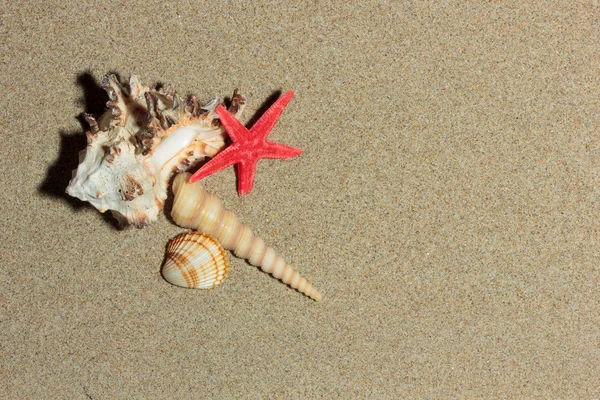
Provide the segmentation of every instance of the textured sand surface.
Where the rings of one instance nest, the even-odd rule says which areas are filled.
[[[1,2],[0,209],[0,397],[10,399],[358,398],[600,398],[600,9],[597,2],[495,2],[476,5],[463,2],[367,1],[350,6],[341,1],[291,2],[159,2],[153,1]],[[232,255],[230,272],[223,285],[212,291],[182,290],[169,285],[159,275],[167,241],[182,231],[163,214],[155,224],[143,229],[117,230],[112,218],[63,193],[85,143],[83,112],[101,114],[107,99],[98,82],[108,72],[116,72],[124,82],[132,72],[145,81],[171,83],[181,93],[195,93],[202,101],[227,96],[238,86],[249,96],[243,122],[249,126],[283,91],[297,91],[269,138],[305,150],[299,158],[260,161],[252,193],[238,199],[233,167],[207,178],[204,185],[323,292],[323,301],[317,304]]]

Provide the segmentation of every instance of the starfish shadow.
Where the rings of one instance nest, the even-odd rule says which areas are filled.
[[[68,195],[65,191],[72,177],[72,173],[77,167],[79,163],[79,152],[86,148],[87,144],[85,132],[89,127],[83,116],[87,113],[99,117],[105,110],[108,97],[105,91],[88,70],[77,76],[76,82],[82,91],[82,97],[77,100],[77,104],[82,106],[84,111],[75,117],[81,125],[81,130],[74,131],[60,130],[60,148],[58,156],[52,165],[47,169],[45,179],[37,187],[38,194],[43,197],[55,198],[68,203],[75,211],[93,206],[87,203]],[[119,221],[112,217],[111,213],[103,213],[102,218],[115,229],[121,229]]]
[[[277,90],[266,99],[258,108],[254,115],[251,117],[246,125],[249,130],[267,110],[282,96],[283,92],[282,90]]]

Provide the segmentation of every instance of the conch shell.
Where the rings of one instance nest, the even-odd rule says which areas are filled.
[[[257,236],[230,211],[225,208],[217,197],[205,191],[199,182],[189,184],[190,173],[183,173],[176,176],[173,183],[174,201],[171,216],[177,225],[210,234],[219,240],[225,248],[231,250],[238,256],[247,260],[252,264],[271,274],[293,288],[317,301],[321,300],[321,295],[313,286],[278,255],[273,248],[266,246],[263,240]]]
[[[226,252],[222,245],[212,236],[204,233],[196,232],[186,232],[175,237],[168,245],[166,259],[162,271],[163,277],[172,284],[180,287],[208,289],[213,288],[221,284],[227,275],[228,263]]]
[[[123,88],[114,75],[107,75],[101,83],[111,99],[106,105],[110,108],[97,122],[91,115],[85,115],[91,129],[86,133],[88,143],[87,148],[80,155],[80,164],[74,173],[66,191],[70,195],[89,202],[100,211],[112,210],[117,217],[121,216],[130,224],[141,227],[155,220],[163,207],[171,174],[176,171],[185,171],[206,157],[212,157],[224,148],[226,135],[215,111],[220,101],[217,97],[202,107],[195,96],[179,97],[170,85],[160,89],[143,85],[136,76],[131,76],[128,91]],[[245,106],[246,98],[235,90],[228,111],[239,117]]]

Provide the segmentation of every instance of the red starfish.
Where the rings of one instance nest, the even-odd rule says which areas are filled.
[[[238,191],[239,196],[251,192],[253,184],[256,165],[261,158],[290,158],[300,154],[303,150],[265,140],[294,94],[293,90],[289,91],[278,99],[260,118],[248,131],[236,118],[220,105],[215,109],[221,121],[233,143],[200,168],[190,179],[190,184],[237,163]]]

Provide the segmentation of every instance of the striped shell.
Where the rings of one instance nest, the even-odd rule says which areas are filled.
[[[221,284],[226,276],[228,268],[227,256],[224,249],[218,241],[210,235],[197,232],[187,232],[177,236],[168,244],[166,258],[162,271],[163,277],[172,284],[180,287],[208,289],[213,288]]]
[[[293,288],[317,301],[321,301],[321,294],[303,277],[288,264],[273,248],[266,246],[264,241],[257,236],[230,211],[225,208],[217,197],[205,191],[200,182],[189,184],[190,173],[182,173],[175,177],[173,184],[174,200],[171,215],[176,224],[180,226],[211,234],[222,243],[225,248],[234,252],[237,256],[248,260],[251,264],[259,267],[264,271],[279,279]]]

